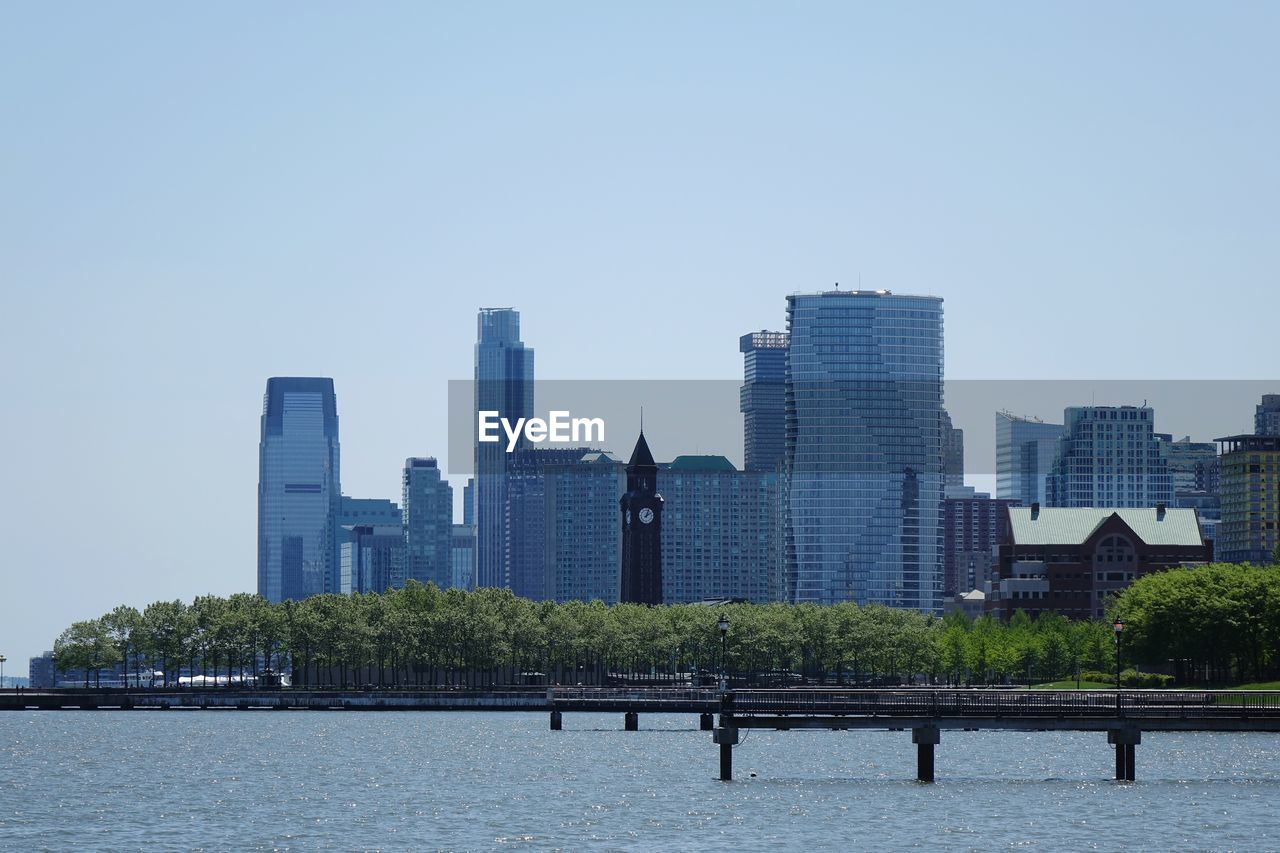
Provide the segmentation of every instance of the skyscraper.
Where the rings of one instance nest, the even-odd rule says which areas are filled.
[[[898,296],[886,291],[836,291],[788,296],[789,342],[786,385],[786,444],[789,581],[794,601],[828,603],[847,600],[940,613],[942,585],[943,419],[943,344],[942,299],[928,296]]]
[[[339,556],[339,571],[333,587],[326,591],[341,594],[348,594],[359,590],[351,572],[351,567],[345,559],[343,549],[351,540],[351,530],[356,526],[393,527],[398,531],[401,527],[402,519],[400,507],[393,501],[382,499],[361,499],[342,495],[340,499],[339,510],[335,524],[337,540],[336,549]]]
[[[495,411],[510,422],[533,416],[534,392],[534,352],[520,341],[519,312],[510,308],[481,309],[478,316],[478,334],[475,349],[475,393],[476,411]],[[510,579],[505,560],[504,520],[508,456],[504,442],[480,442],[475,441],[475,521],[477,541],[476,553],[477,571],[475,582],[477,587],[510,587]]]
[[[662,532],[663,498],[657,492],[657,466],[642,431],[626,468],[627,491],[619,500],[622,528],[620,602],[656,605],[662,603]]]
[[[1037,418],[1017,416],[1001,410],[996,416],[997,498],[1018,501],[1028,506],[1034,503],[1047,503],[1045,482],[1058,450],[1058,442],[1065,430],[1062,424],[1046,423]]]
[[[740,339],[740,350],[744,355],[744,382],[740,391],[740,410],[744,417],[744,435],[745,469],[749,471],[775,470],[785,457],[785,384],[788,335],[780,332],[761,331],[744,335]]]
[[[339,547],[343,578],[349,579],[350,592],[383,594],[392,589],[402,588],[406,580],[406,549],[402,526],[398,523],[393,525],[356,525],[345,528],[348,540]]]
[[[1249,562],[1266,565],[1280,561],[1280,435],[1250,435],[1246,434],[1215,439],[1223,445],[1220,465],[1221,520],[1217,527],[1214,557],[1221,562]]]
[[[1262,436],[1280,436],[1280,394],[1266,394],[1262,396],[1261,403],[1256,406],[1255,421],[1255,434]]]
[[[626,488],[625,466],[608,452],[592,451],[572,464],[554,465],[544,468],[548,519],[546,532],[547,566],[546,594],[557,602],[599,600],[606,604],[617,603],[619,594],[621,526],[618,503]]]
[[[1154,431],[1154,411],[1148,406],[1088,406],[1067,408],[1064,413],[1064,431],[1053,466],[1046,483],[1048,506],[1067,508],[1153,508],[1160,504],[1173,507],[1173,488],[1162,446]]]
[[[453,491],[449,482],[442,477],[435,458],[406,458],[402,478],[402,520],[407,553],[406,562],[406,579],[411,579],[423,584],[433,583],[441,589],[449,588],[454,581],[453,559]]]
[[[943,414],[944,472],[946,488],[964,488],[964,433],[962,429],[954,426],[950,416],[944,409]]]
[[[258,542],[258,593],[269,601],[295,600],[335,589],[339,563],[336,548],[336,519],[340,498],[338,417],[332,378],[275,377],[268,379],[261,419]]]

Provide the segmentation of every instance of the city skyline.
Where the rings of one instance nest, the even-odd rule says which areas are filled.
[[[1062,7],[938,9],[930,23],[904,9],[817,5],[811,17],[713,5],[659,15],[623,9],[507,9],[508,24],[460,9],[387,9],[367,17],[334,9],[259,9],[254,22],[192,10],[14,8],[0,39],[0,102],[5,121],[4,290],[12,326],[2,340],[3,445],[12,449],[0,514],[18,535],[2,580],[4,599],[22,603],[0,628],[0,652],[14,660],[42,651],[61,625],[98,614],[100,604],[253,590],[256,464],[249,451],[267,376],[331,376],[342,406],[344,491],[394,500],[404,458],[444,452],[446,381],[470,376],[476,307],[519,305],[543,377],[612,379],[708,377],[740,384],[742,333],[782,326],[786,293],[840,286],[937,293],[947,299],[949,378],[1271,378],[1280,247],[1274,242],[1280,110],[1273,110],[1275,8],[1258,6],[1206,11],[1141,3],[1105,12]],[[654,336],[642,359],[611,355],[623,319]],[[1251,412],[1222,412],[1223,427],[1196,440],[1249,432]],[[660,459],[711,448],[680,448],[653,424],[650,438]],[[191,480],[177,481],[177,460],[199,460]],[[732,438],[713,450],[742,463]],[[952,411],[974,445],[973,422]]]

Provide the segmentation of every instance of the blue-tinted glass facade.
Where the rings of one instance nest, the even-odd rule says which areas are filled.
[[[740,410],[744,417],[744,468],[749,471],[777,471],[785,456],[785,390],[787,334],[778,332],[762,331],[743,335],[740,339],[740,350],[744,356],[744,383],[740,391]]]
[[[452,587],[454,581],[453,562],[453,490],[448,481],[442,477],[435,458],[407,458],[403,471],[402,486],[403,525],[407,547],[406,577],[423,584],[433,583],[441,589]]]
[[[1046,423],[1036,418],[1022,417],[1000,411],[996,415],[997,498],[1015,500],[1029,506],[1033,503],[1047,503],[1046,480],[1057,454],[1059,441],[1065,429],[1062,424]]]
[[[520,341],[519,313],[511,308],[481,309],[478,319],[478,335],[475,347],[475,389],[476,411],[494,411],[511,422],[532,416],[534,400],[534,352]],[[475,442],[474,517],[477,539],[475,584],[480,587],[510,587],[511,580],[506,558],[505,523],[507,454],[505,442],[479,443]]]
[[[336,590],[339,571],[336,536],[340,496],[338,420],[332,378],[275,377],[268,380],[261,423],[259,495],[258,592],[271,603]]]
[[[944,490],[942,299],[934,297],[894,295],[888,292],[830,292],[788,297],[786,497],[790,597],[797,602],[831,603],[845,601],[940,612],[943,568],[942,513]]]

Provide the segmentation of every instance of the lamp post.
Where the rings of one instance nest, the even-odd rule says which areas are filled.
[[[0,655],[0,689],[4,688],[3,666],[7,659],[4,655]]]
[[[1115,641],[1116,659],[1116,688],[1118,692],[1121,687],[1121,661],[1120,652],[1121,638],[1124,627],[1123,622],[1117,618],[1113,625]]]
[[[727,633],[729,625],[729,620],[726,614],[722,613],[719,618],[718,625],[721,640],[720,677],[719,689],[722,695],[726,690],[727,684],[727,660],[726,656],[727,642]]]

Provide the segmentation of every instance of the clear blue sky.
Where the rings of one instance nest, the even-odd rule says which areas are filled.
[[[1280,221],[1280,5],[1269,3],[644,4],[9,4],[0,13],[0,399],[4,399],[0,648],[16,674],[72,620],[97,615],[117,603],[254,589],[258,416],[268,375],[333,375],[339,395],[345,492],[395,498],[405,456],[445,453],[446,380],[469,377],[477,307],[518,306],[542,378],[731,378],[739,374],[738,334],[783,325],[784,294],[842,283],[945,296],[948,377],[1275,377]]]

